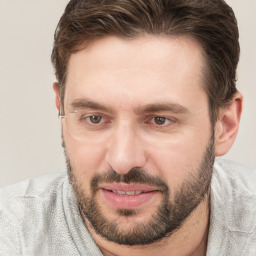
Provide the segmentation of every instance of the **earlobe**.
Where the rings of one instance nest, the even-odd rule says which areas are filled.
[[[55,93],[55,101],[56,107],[58,111],[59,113],[60,111],[60,104],[61,100],[60,102],[59,88],[59,84],[56,82],[54,82],[53,85],[53,89]]]
[[[233,144],[235,139],[238,132],[241,114],[242,110],[243,98],[242,94],[238,92],[235,95],[229,106],[220,110],[219,113],[219,118],[215,126],[215,156],[221,156],[227,153]]]

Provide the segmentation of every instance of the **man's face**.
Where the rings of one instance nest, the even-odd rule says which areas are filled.
[[[64,108],[67,118],[63,120],[63,135],[70,178],[83,215],[97,233],[112,241],[122,244],[147,244],[166,236],[179,228],[183,222],[205,197],[210,183],[214,156],[213,152],[214,138],[209,116],[207,93],[203,89],[203,75],[204,61],[200,47],[195,41],[182,37],[171,38],[163,37],[146,36],[131,40],[110,37],[98,40],[71,56],[68,68],[64,104]]]

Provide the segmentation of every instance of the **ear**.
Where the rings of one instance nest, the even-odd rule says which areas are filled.
[[[60,113],[60,108],[61,102],[59,92],[59,84],[56,82],[54,82],[53,85],[53,89],[55,93],[55,101],[56,107],[59,113]]]
[[[235,139],[238,132],[243,102],[243,97],[241,93],[237,92],[234,97],[229,106],[220,110],[219,113],[219,118],[215,126],[215,156],[221,156],[227,153],[231,147],[234,142]]]

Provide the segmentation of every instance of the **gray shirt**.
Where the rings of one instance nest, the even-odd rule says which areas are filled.
[[[0,190],[0,256],[14,256],[18,255],[31,256],[72,256],[85,255],[98,256],[102,255],[99,249],[94,242],[84,224],[78,211],[76,201],[67,177],[66,172],[60,172],[36,179],[32,179],[13,185],[7,187]],[[208,241],[207,256],[256,256],[256,171],[239,164],[230,161],[218,159],[215,163],[211,187],[211,206],[210,227]]]

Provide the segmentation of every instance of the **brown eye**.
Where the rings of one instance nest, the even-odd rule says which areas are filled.
[[[153,121],[156,125],[164,125],[166,123],[167,119],[168,118],[162,117],[155,117],[154,116]]]
[[[93,116],[89,116],[88,118],[91,123],[95,124],[99,124],[102,120],[102,116],[92,115]]]

